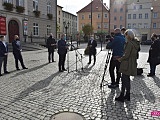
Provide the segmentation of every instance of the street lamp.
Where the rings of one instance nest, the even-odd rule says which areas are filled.
[[[66,33],[66,42],[67,40],[67,30],[69,27],[70,23],[68,21],[68,24],[65,20],[63,23]],[[68,70],[68,74],[69,72],[69,51],[67,54],[67,58]],[[69,41],[68,42],[69,44]]]
[[[151,18],[150,31],[150,38],[151,36],[152,27],[152,23],[153,11],[153,7],[150,8],[151,12]]]

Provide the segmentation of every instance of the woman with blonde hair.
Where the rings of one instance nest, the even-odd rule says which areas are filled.
[[[125,36],[126,42],[124,50],[124,53],[122,57],[118,59],[121,63],[120,67],[119,72],[122,73],[122,79],[121,77],[122,83],[121,93],[119,97],[115,98],[116,101],[124,102],[124,100],[126,100],[130,101],[130,76],[136,76],[137,74],[137,64],[138,52],[140,49],[140,43],[139,41],[135,36],[134,32],[132,30],[128,29],[124,34]]]

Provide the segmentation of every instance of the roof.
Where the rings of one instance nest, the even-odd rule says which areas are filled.
[[[102,10],[102,0],[94,0],[91,2],[86,6],[77,12],[78,15],[78,13],[87,12],[91,12],[91,4],[92,6],[92,12],[101,12]],[[104,11],[108,11],[109,9],[103,2],[103,9]]]

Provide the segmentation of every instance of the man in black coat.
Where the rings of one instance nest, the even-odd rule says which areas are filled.
[[[150,66],[150,74],[149,72],[147,76],[150,77],[154,76],[155,74],[155,72],[157,64],[154,63],[155,57],[156,59],[159,55],[160,57],[160,51],[159,53],[160,49],[160,40],[156,38],[158,38],[158,37],[154,32],[151,37],[151,38],[153,42],[151,45],[150,49],[149,50],[149,56],[147,62],[149,62]]]
[[[59,61],[59,65],[58,63],[59,67],[59,72],[67,71],[66,70],[64,66],[67,52],[68,47],[65,40],[65,35],[64,33],[61,37],[61,40],[58,41],[58,47]]]
[[[21,51],[22,51],[20,42],[19,37],[18,35],[15,35],[14,38],[13,42],[12,40],[13,53],[15,60],[16,69],[19,70],[20,70],[18,64],[18,60],[19,60],[23,69],[27,69],[29,68],[25,67],[22,56]]]
[[[0,36],[0,76],[2,76],[1,72],[2,64],[3,62],[4,67],[3,65],[4,70],[4,74],[8,74],[9,72],[7,70],[7,65],[8,51],[8,46],[6,42],[4,40],[4,36],[2,36],[4,35]]]
[[[54,50],[56,47],[56,41],[53,37],[53,34],[51,33],[49,38],[47,40],[48,56],[48,60],[50,64],[51,60],[51,58],[52,58],[52,62],[56,62],[54,60]],[[51,57],[51,56],[52,56],[52,57]]]
[[[93,54],[94,60],[94,65],[96,61],[96,51],[97,43],[92,36],[88,43],[89,51],[89,60],[88,64],[91,64],[91,57]]]

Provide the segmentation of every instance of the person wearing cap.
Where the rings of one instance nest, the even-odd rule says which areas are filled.
[[[89,51],[89,60],[88,64],[91,64],[91,58],[92,54],[94,58],[94,62],[93,65],[95,65],[96,59],[96,51],[97,43],[94,39],[94,37],[91,37],[88,43]]]
[[[56,40],[54,38],[52,33],[50,33],[50,35],[48,39],[47,40],[48,56],[48,61],[50,64],[52,58],[52,62],[56,62],[54,60],[54,51],[56,47]]]
[[[107,86],[110,88],[114,88],[119,87],[119,82],[121,77],[121,73],[119,71],[120,65],[120,61],[119,63],[118,58],[121,58],[124,52],[125,39],[123,35],[121,33],[121,29],[117,28],[114,30],[115,36],[114,34],[114,38],[109,44],[108,42],[108,46],[111,50],[112,48],[113,53],[112,51],[112,56],[110,62],[109,71],[111,79],[111,84]],[[115,79],[115,67],[116,69],[116,75],[117,75]]]
[[[4,74],[8,74],[9,72],[7,70],[7,65],[8,51],[8,46],[6,42],[4,40],[4,36],[0,36],[0,76],[2,76],[1,72],[2,64],[3,62]]]
[[[19,70],[20,70],[18,64],[18,62],[19,60],[23,69],[27,69],[29,68],[25,67],[23,60],[23,58],[21,52],[22,51],[20,42],[19,37],[18,35],[15,35],[14,38],[13,42],[12,40],[13,53],[15,60],[16,69]]]

